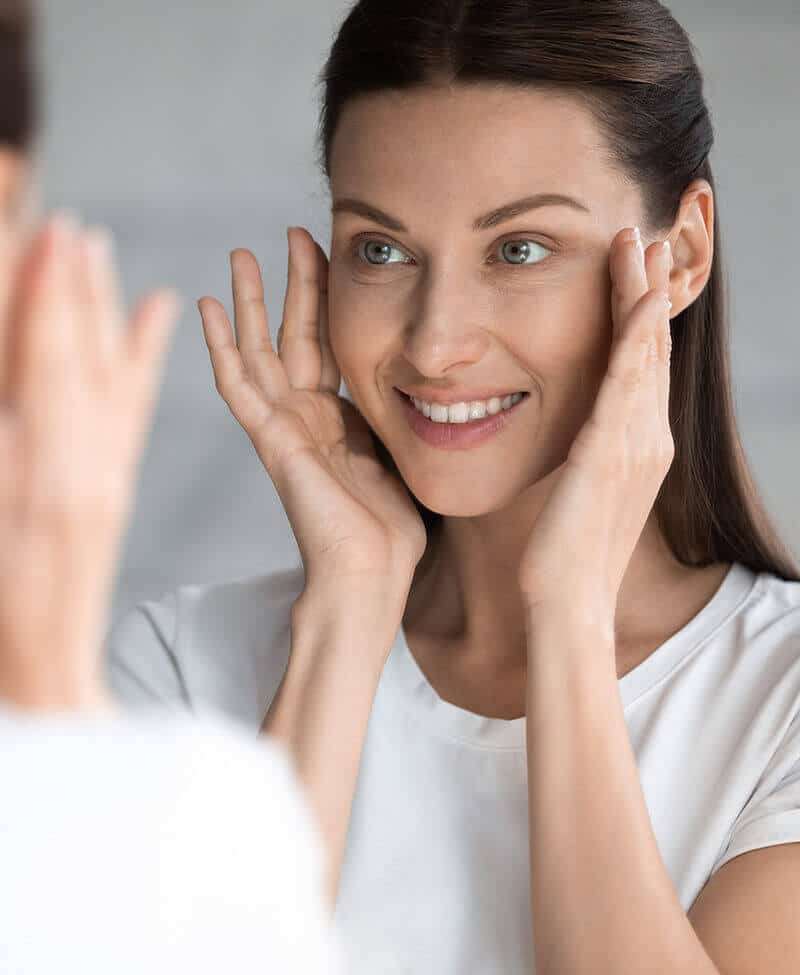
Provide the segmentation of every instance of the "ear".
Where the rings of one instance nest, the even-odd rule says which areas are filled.
[[[682,193],[678,215],[669,233],[673,257],[673,268],[670,275],[670,296],[673,306],[670,317],[674,317],[693,303],[704,288],[710,276],[714,253],[714,197],[711,185],[705,179],[696,179]]]

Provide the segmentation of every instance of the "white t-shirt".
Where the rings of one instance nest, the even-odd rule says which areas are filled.
[[[0,809],[0,973],[10,975],[343,975],[341,949],[320,896],[322,844],[286,752],[278,742],[250,740],[219,719],[197,721],[179,714],[131,717],[32,716],[3,707],[0,711],[0,766],[3,770]]]
[[[354,799],[335,918],[343,941],[349,975],[412,973],[446,975],[528,975],[534,970],[529,883],[526,719],[485,718],[440,699],[418,666],[400,625],[378,688],[370,719]],[[738,853],[779,843],[800,842],[800,586],[735,563],[705,608],[617,684],[658,846],[682,905],[687,912],[712,873]],[[125,701],[225,712],[256,734],[288,662],[291,606],[304,587],[304,572],[302,566],[222,584],[182,586],[160,600],[144,602],[119,620],[108,640],[111,681]]]

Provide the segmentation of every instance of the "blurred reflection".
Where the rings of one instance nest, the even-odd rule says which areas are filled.
[[[127,522],[136,470],[158,388],[159,369],[177,311],[168,294],[153,291],[137,302],[128,321],[120,305],[110,240],[98,227],[85,230],[62,214],[39,220],[32,171],[34,72],[29,58],[33,24],[27,4],[0,0],[0,559],[0,759],[3,769],[3,800],[0,807],[0,970],[4,975],[188,973],[340,972],[338,948],[322,898],[322,846],[285,750],[272,740],[248,741],[218,719],[119,716],[104,686],[99,653],[119,543]]]

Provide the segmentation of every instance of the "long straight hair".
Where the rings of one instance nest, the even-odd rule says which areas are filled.
[[[566,93],[581,101],[592,113],[606,139],[609,162],[642,191],[644,234],[673,224],[684,188],[697,177],[707,180],[715,194],[715,235],[712,268],[703,292],[672,321],[670,420],[676,455],[653,506],[658,523],[677,561],[696,568],[718,562],[740,562],[755,572],[769,572],[787,581],[800,581],[800,570],[771,523],[746,461],[736,423],[729,358],[729,318],[718,202],[709,155],[715,137],[694,48],[684,29],[658,0],[427,0],[405,0],[395,5],[379,0],[357,0],[343,21],[317,84],[323,86],[318,135],[318,162],[330,186],[331,147],[343,106],[352,99],[376,92],[420,89],[441,84],[486,82]],[[386,446],[371,429],[376,455],[387,469],[401,476]],[[428,509],[410,492],[430,535],[444,517]]]

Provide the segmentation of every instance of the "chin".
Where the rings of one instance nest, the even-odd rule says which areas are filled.
[[[485,483],[476,483],[474,478],[469,490],[460,489],[455,493],[452,488],[453,478],[443,475],[439,484],[434,476],[429,471],[422,479],[405,478],[406,485],[417,500],[434,513],[445,516],[460,518],[475,518],[501,511],[513,502],[520,492],[510,479],[505,485],[495,478],[489,477]]]

